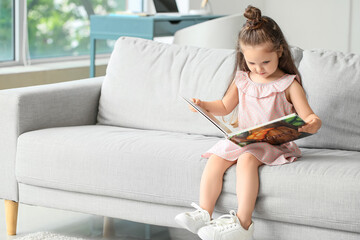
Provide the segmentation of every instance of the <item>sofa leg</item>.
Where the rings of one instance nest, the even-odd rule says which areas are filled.
[[[151,226],[149,224],[145,224],[145,240],[147,240],[151,239]]]
[[[7,234],[10,235],[16,235],[17,222],[18,210],[18,203],[10,200],[5,200],[5,212],[6,218]]]
[[[114,226],[114,219],[109,217],[104,217],[103,222],[103,237],[106,238],[113,238],[117,235],[116,234]]]

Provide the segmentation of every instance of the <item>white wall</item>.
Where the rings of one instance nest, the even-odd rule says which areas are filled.
[[[357,34],[355,25],[359,28],[359,22],[353,22],[351,15],[352,11],[351,4],[353,0],[304,0],[300,1],[294,0],[266,0],[263,13],[273,18],[281,27],[289,43],[289,44],[298,46],[305,49],[318,48],[337,50],[344,52],[355,52],[355,46],[351,44],[353,36]],[[359,14],[360,8],[358,8],[357,14]]]
[[[214,14],[231,14],[243,12],[249,4],[260,8],[264,14],[274,19],[280,25],[290,45],[298,46],[304,49],[320,48],[360,54],[360,0],[264,0],[210,0],[212,4]],[[198,9],[202,0],[190,0],[189,9]]]
[[[350,47],[350,51],[354,53],[360,54],[360,1],[358,0],[352,0],[351,3],[352,12],[351,13],[352,16],[351,21],[351,30]]]
[[[241,12],[243,12],[248,5],[251,4],[261,9],[263,8],[264,4],[264,0],[254,0],[250,1],[242,0],[209,0],[210,3],[212,7],[214,15],[215,14],[233,14]],[[202,0],[189,0],[190,2],[190,9],[199,9],[201,4]]]

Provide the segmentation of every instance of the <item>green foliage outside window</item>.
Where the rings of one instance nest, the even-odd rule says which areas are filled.
[[[0,0],[0,62],[3,61],[9,61],[14,60],[14,54],[13,33],[13,1],[11,0]]]
[[[93,14],[104,14],[113,13],[117,11],[124,11],[126,7],[126,0],[27,0],[28,18],[28,32],[30,55],[31,59],[68,56],[76,56],[88,54],[90,45],[89,37],[90,29],[89,16]],[[110,52],[111,48],[106,41],[100,41],[97,45],[98,52]]]

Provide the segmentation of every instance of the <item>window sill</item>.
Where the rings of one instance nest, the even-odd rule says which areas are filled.
[[[89,78],[90,72],[90,59],[84,59],[82,60],[74,60],[40,63],[33,62],[31,66],[4,66],[0,67],[0,90],[4,89],[31,86],[61,82],[82,79]],[[97,56],[96,61],[96,76],[101,76],[105,75],[106,69],[110,56],[110,54],[105,54],[101,56]],[[163,42],[163,43],[172,44],[173,40],[172,36],[168,37],[162,37],[154,38],[154,41]]]
[[[85,59],[87,60],[78,60],[66,61],[47,63],[35,63],[31,65],[27,66],[16,66],[0,67],[0,75],[15,74],[24,73],[28,73],[42,71],[63,70],[74,68],[89,68],[90,64],[90,59]],[[96,66],[105,65],[107,65],[109,58],[103,58],[101,59],[97,59],[96,62]]]
[[[0,67],[0,90],[5,89],[23,87],[38,85],[55,83],[74,80],[89,78],[90,72],[90,62],[89,58],[84,60],[78,60],[57,62],[47,63],[35,63],[29,66],[22,66]],[[96,76],[104,76],[109,58],[100,58],[96,60]]]

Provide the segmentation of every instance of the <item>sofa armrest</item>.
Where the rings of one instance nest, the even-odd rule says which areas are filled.
[[[97,116],[99,99],[103,77],[38,86],[3,90],[0,91],[0,190],[0,198],[16,201],[18,201],[18,194],[17,183],[15,175],[15,161],[17,142],[18,136],[26,132],[47,128],[57,127],[95,124]]]

